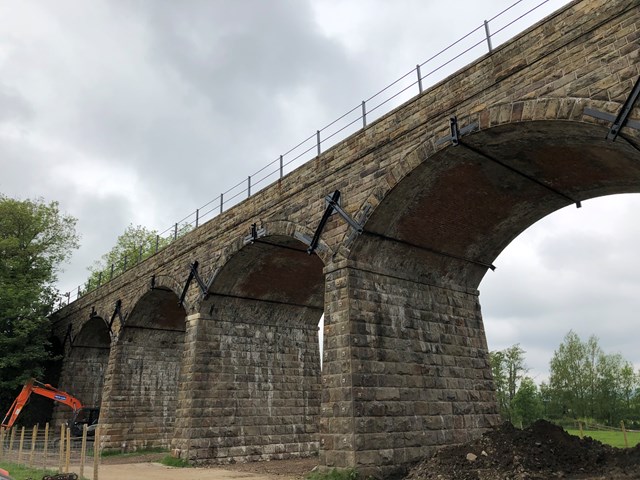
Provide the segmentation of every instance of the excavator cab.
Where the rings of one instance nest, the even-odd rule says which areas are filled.
[[[98,423],[100,409],[97,407],[82,407],[74,413],[73,418],[66,423],[71,432],[71,437],[81,437],[83,433],[83,429],[84,425],[87,425],[87,437],[93,437]]]

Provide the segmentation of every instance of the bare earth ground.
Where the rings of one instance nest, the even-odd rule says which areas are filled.
[[[482,438],[467,444],[443,448],[433,456],[414,467],[406,478],[412,480],[541,480],[561,478],[566,479],[617,480],[640,479],[640,446],[627,449],[619,449],[605,445],[588,437],[582,439],[568,434],[563,429],[548,422],[540,420],[524,430],[520,430],[507,423],[486,433]]]
[[[118,457],[106,458],[99,468],[99,480],[222,480],[231,479],[254,480],[300,480],[317,465],[317,457],[300,459],[227,465],[223,466],[194,468],[175,468],[165,466],[157,462],[167,454],[151,454],[135,457]],[[92,480],[92,475],[90,471],[85,471],[85,477]]]
[[[434,456],[419,463],[407,475],[406,480],[542,480],[555,479],[578,480],[619,480],[640,479],[640,445],[629,449],[618,449],[602,444],[587,437],[583,439],[567,434],[563,429],[544,421],[539,421],[527,429],[519,430],[508,424],[495,428],[476,441],[439,450]],[[165,454],[153,454],[137,457],[107,457],[100,468],[99,480],[221,480],[226,479],[257,480],[300,480],[316,466],[317,458],[237,464],[206,468],[172,468],[156,463]]]

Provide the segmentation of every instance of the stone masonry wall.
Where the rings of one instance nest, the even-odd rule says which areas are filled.
[[[184,336],[183,332],[155,330],[139,328],[125,328],[118,341],[112,348],[113,352],[106,381],[110,386],[108,408],[102,408],[100,421],[103,426],[104,440],[103,446],[107,449],[117,449],[127,451],[155,447],[169,448],[174,428]]]
[[[325,335],[331,338],[325,349],[323,420],[321,440],[327,466],[344,464],[346,460],[367,474],[386,475],[432,452],[439,445],[464,442],[479,435],[487,428],[499,422],[488,358],[488,351],[477,294],[446,287],[426,284],[402,278],[402,271],[395,276],[353,268],[344,268],[331,273],[331,281],[341,285],[348,300],[336,299],[343,309],[325,317]]]
[[[187,335],[190,352],[185,352],[185,379],[181,396],[181,408],[173,446],[175,454],[192,461],[222,463],[239,461],[291,458],[318,454],[318,421],[320,402],[320,370],[317,325],[320,313],[302,311],[298,308],[264,302],[222,299],[215,302],[210,316],[192,316],[189,320]],[[315,322],[307,323],[308,317],[314,318]]]

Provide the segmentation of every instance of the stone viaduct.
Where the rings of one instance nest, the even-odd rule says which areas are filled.
[[[102,404],[103,448],[166,447],[189,461],[222,463],[319,455],[320,465],[356,468],[379,477],[393,474],[442,445],[467,441],[499,422],[477,287],[497,256],[518,234],[549,213],[596,196],[640,191],[640,112],[632,97],[640,71],[640,0],[585,0],[573,2],[537,25],[376,121],[262,191],[182,237],[144,262],[53,314],[55,336],[65,345],[60,388],[76,393],[85,404]],[[328,217],[313,255],[305,252],[327,208],[326,197],[338,190],[342,209],[363,231],[338,214]],[[200,281],[192,281],[181,305],[178,301],[195,260]],[[317,324],[325,314],[322,370]],[[455,139],[449,122],[456,115],[460,136]],[[257,225],[256,241],[246,241],[253,223]]]

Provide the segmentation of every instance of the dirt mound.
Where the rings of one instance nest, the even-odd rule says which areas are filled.
[[[569,435],[562,428],[541,420],[524,430],[517,429],[510,424],[506,423],[486,433],[479,439],[472,443],[444,448],[438,451],[433,457],[422,462],[412,469],[406,479],[411,480],[508,480],[525,479],[529,480],[562,478],[567,479],[640,479],[640,447],[629,449],[619,449],[608,446],[587,437],[583,439]]]

